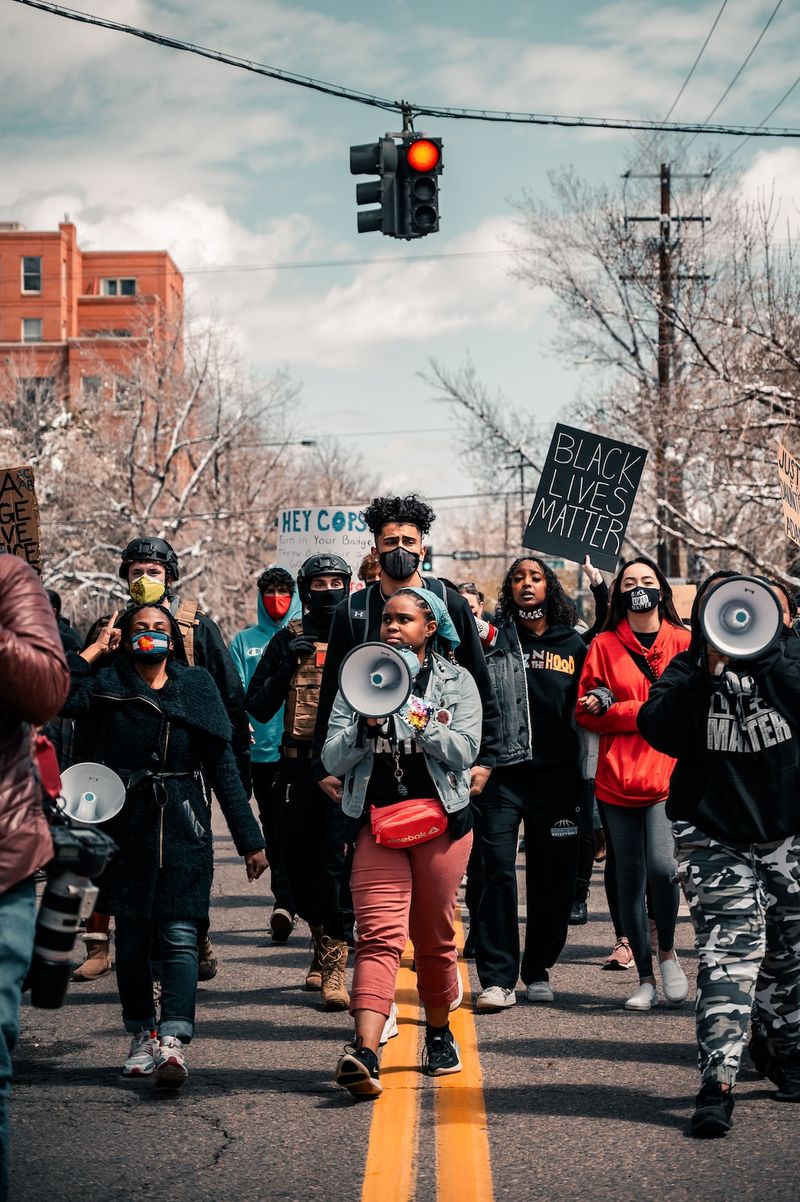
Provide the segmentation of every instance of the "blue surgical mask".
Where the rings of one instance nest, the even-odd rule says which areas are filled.
[[[171,649],[171,636],[167,631],[153,630],[137,631],[131,638],[131,651],[135,658],[151,662],[163,661],[169,654]]]

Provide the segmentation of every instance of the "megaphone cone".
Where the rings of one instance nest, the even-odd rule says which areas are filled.
[[[104,765],[90,762],[72,765],[62,773],[61,799],[63,811],[79,826],[93,826],[107,821],[120,811],[125,801],[126,792],[124,782],[114,771]]]
[[[418,661],[413,652],[398,650],[387,644],[379,642],[366,642],[352,649],[342,662],[339,673],[339,687],[345,699],[355,712],[369,718],[386,717],[400,709],[409,696]]]
[[[702,599],[699,617],[702,633],[713,649],[722,654],[737,659],[748,659],[759,655],[775,641],[783,625],[783,614],[779,601],[770,587],[756,577],[736,576],[727,579],[709,591]]]

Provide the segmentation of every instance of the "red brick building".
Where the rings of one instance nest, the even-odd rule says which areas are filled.
[[[0,383],[11,384],[15,392],[31,390],[74,401],[111,389],[150,338],[174,336],[183,318],[183,278],[167,251],[83,251],[78,247],[76,226],[65,220],[55,232],[30,232],[18,223],[0,221]]]

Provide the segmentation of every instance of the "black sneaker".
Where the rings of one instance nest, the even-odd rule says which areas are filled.
[[[461,1064],[458,1046],[449,1027],[442,1029],[426,1027],[426,1033],[422,1064],[423,1070],[431,1076],[452,1074],[461,1071]]]
[[[350,1092],[353,1096],[361,1098],[376,1098],[383,1092],[380,1084],[378,1059],[374,1052],[364,1047],[347,1046],[344,1054],[337,1063],[335,1074],[335,1082]]]
[[[587,900],[580,900],[576,899],[573,903],[568,922],[569,925],[573,926],[584,925],[588,923],[588,907]]]
[[[779,1088],[775,1096],[777,1100],[800,1103],[800,1062],[796,1059],[789,1061],[780,1061],[773,1058],[770,1064],[768,1075]]]
[[[734,1106],[734,1098],[731,1090],[725,1092],[719,1082],[711,1080],[703,1083],[696,1099],[696,1108],[691,1120],[691,1135],[701,1138],[715,1138],[723,1136],[729,1131],[732,1125],[731,1117]]]
[[[754,1070],[761,1076],[767,1076],[771,1058],[768,1040],[764,1027],[759,1022],[753,1022],[748,1047],[749,1057]]]

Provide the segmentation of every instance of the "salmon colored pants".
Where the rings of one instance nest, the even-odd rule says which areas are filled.
[[[413,943],[420,1002],[431,1007],[447,1006],[458,997],[457,964],[454,924],[455,896],[466,868],[472,844],[472,832],[455,841],[447,834],[410,849],[392,849],[377,845],[368,824],[358,834],[350,880],[357,925],[357,936],[350,1013],[365,1009],[388,1016],[394,998],[397,972],[409,935]]]

